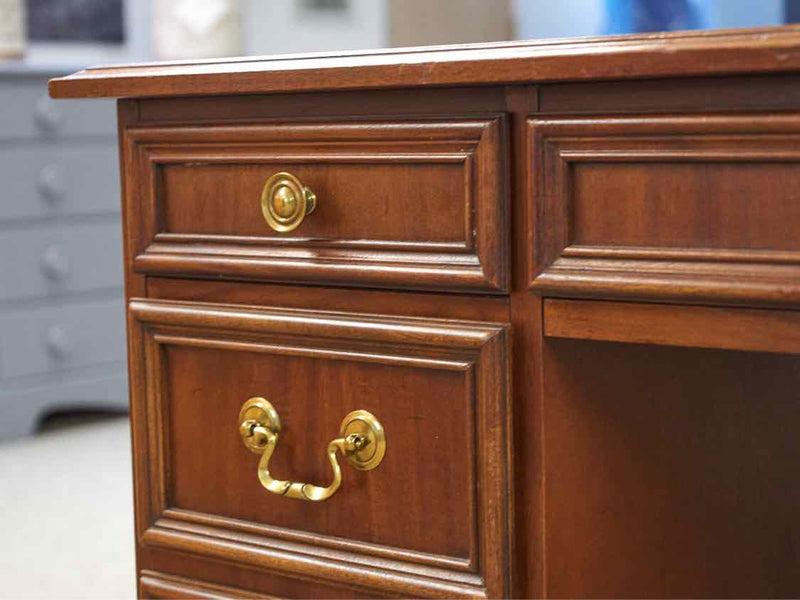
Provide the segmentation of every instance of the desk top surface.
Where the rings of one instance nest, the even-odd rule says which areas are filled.
[[[397,49],[222,59],[218,60],[169,62],[87,68],[71,76],[50,80],[50,94],[57,98],[102,97],[154,97],[238,94],[494,84],[516,85],[541,82],[621,79],[800,71],[800,25],[750,29],[680,32],[587,38],[458,45]]]

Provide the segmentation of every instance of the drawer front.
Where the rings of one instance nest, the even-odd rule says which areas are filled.
[[[199,554],[277,573],[392,595],[421,596],[502,596],[509,592],[509,430],[506,331],[504,325],[427,319],[383,317],[299,310],[235,307],[215,304],[133,300],[130,304],[134,353],[132,410],[135,424],[137,501],[140,543]],[[268,492],[257,478],[259,458],[245,448],[240,437],[239,410],[254,395],[270,399],[283,425],[268,471],[277,478],[326,486],[333,477],[326,451],[344,416],[355,410],[367,410],[380,420],[386,435],[385,457],[373,471],[354,470],[341,456],[342,485],[334,495],[318,503]]]
[[[124,313],[124,303],[121,297],[111,299],[57,307],[9,311],[0,313],[0,378],[9,379],[121,361],[125,360]]]
[[[111,223],[80,225],[70,227],[50,226],[39,229],[14,229],[0,233],[0,280],[5,283],[0,289],[0,301],[61,295],[71,293],[113,288],[122,288],[122,246],[120,224]]]
[[[116,132],[115,103],[111,101],[78,100],[58,101],[51,99],[48,95],[46,78],[10,77],[0,81],[0,106],[4,107],[0,115],[0,140],[9,139],[50,139],[63,137],[114,136]]]
[[[116,146],[112,143],[60,145],[19,147],[0,144],[0,174],[4,183],[0,196],[0,222],[7,220],[71,215],[108,214],[119,212],[119,163]]]
[[[136,228],[131,255],[138,272],[285,281],[338,283],[376,287],[403,287],[500,292],[507,290],[508,215],[505,176],[504,124],[501,117],[478,120],[370,123],[338,123],[226,127],[130,129],[126,131],[126,164],[138,185],[128,190],[131,222]],[[262,211],[262,192],[269,177],[288,171],[316,195],[316,208],[290,233],[272,230]]]
[[[535,119],[528,122],[533,145],[534,179],[531,201],[538,204],[530,277],[534,288],[545,294],[619,296],[653,299],[783,303],[800,304],[800,181],[800,116],[789,114],[620,118]]]

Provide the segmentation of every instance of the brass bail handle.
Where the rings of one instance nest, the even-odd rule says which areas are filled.
[[[299,227],[307,215],[311,214],[316,206],[316,196],[309,188],[304,186],[296,176],[287,172],[280,172],[271,176],[264,185],[261,197],[261,206],[264,219],[271,228],[278,232],[289,232]]]
[[[341,485],[342,475],[336,452],[340,452],[352,467],[361,470],[372,470],[382,462],[386,448],[385,432],[379,421],[369,411],[357,410],[348,414],[341,423],[339,436],[328,444],[327,453],[333,472],[333,480],[326,488],[311,484],[273,478],[269,471],[269,462],[277,444],[281,429],[278,413],[270,402],[260,397],[254,397],[244,402],[239,415],[239,432],[245,446],[253,452],[261,455],[257,471],[259,480],[268,491],[286,497],[310,501],[323,501],[335,494]]]

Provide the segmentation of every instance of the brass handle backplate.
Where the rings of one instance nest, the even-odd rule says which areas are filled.
[[[269,226],[274,230],[280,232],[289,232],[299,227],[307,215],[311,214],[316,206],[316,196],[310,189],[304,186],[296,176],[287,172],[280,172],[271,176],[264,185],[261,197],[261,207],[264,218]]]
[[[245,446],[253,452],[261,455],[258,467],[258,479],[269,492],[292,498],[311,501],[320,501],[328,499],[339,489],[342,479],[341,469],[336,455],[339,450],[351,466],[360,470],[372,470],[380,464],[386,451],[386,435],[380,423],[369,411],[357,410],[348,414],[341,423],[339,436],[327,445],[327,454],[333,470],[333,480],[327,487],[304,483],[274,479],[269,473],[269,462],[277,444],[281,429],[281,423],[277,412],[270,402],[260,397],[254,397],[244,402],[239,415],[239,432]]]

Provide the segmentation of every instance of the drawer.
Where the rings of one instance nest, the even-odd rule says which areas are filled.
[[[413,318],[155,300],[132,300],[129,305],[132,348],[132,407],[137,449],[135,468],[139,535],[143,545],[199,555],[286,576],[300,577],[312,573],[314,580],[384,594],[410,596],[503,596],[509,594],[510,432],[507,331],[503,324]],[[270,399],[283,427],[265,467],[274,478],[325,486],[333,479],[327,444],[341,435],[340,424],[354,410],[368,411],[382,423],[386,444],[383,459],[373,470],[357,470],[337,453],[342,472],[341,488],[317,503],[295,497],[316,493],[299,482],[270,493],[258,479],[261,452],[252,453],[242,442],[240,411],[245,401],[256,396]]]
[[[541,205],[536,222],[530,274],[531,287],[544,294],[724,302],[800,304],[800,163],[800,117],[795,114],[774,115],[690,115],[674,117],[608,118],[554,118],[529,120],[529,133],[533,142],[534,180],[531,201]]]
[[[0,313],[0,378],[6,379],[29,376],[125,360],[126,354],[124,331],[124,305],[121,296],[109,299],[64,306],[9,311]]]
[[[78,410],[112,410],[119,411],[128,409],[128,399],[127,370],[124,361],[85,368],[53,372],[15,380],[0,381],[0,444],[15,438],[34,434],[41,419],[49,413]]]
[[[307,124],[134,128],[125,131],[125,161],[136,187],[128,189],[134,268],[141,273],[190,275],[204,277],[344,284],[377,287],[433,288],[454,291],[505,292],[508,278],[508,214],[505,167],[505,129],[502,117],[479,119],[407,122],[337,122]],[[290,214],[296,209],[302,219],[293,231],[276,231],[268,224],[261,201],[273,208],[281,193],[292,195],[279,206]],[[316,196],[315,210],[306,216],[302,211],[304,187]],[[289,172],[288,185],[266,186],[272,175]]]
[[[70,144],[59,144],[17,146],[0,144],[0,173],[4,183],[0,196],[0,223],[4,220],[71,215],[106,214],[118,212],[120,203],[119,184],[119,170],[116,146],[112,143]]]
[[[49,296],[111,288],[123,288],[121,227],[119,223],[110,223],[77,225],[69,227],[61,226],[47,226],[40,229],[13,229],[4,232],[0,230],[0,281],[4,282],[0,290],[0,301]]]
[[[4,108],[0,114],[0,140],[41,138],[48,139],[61,137],[114,136],[116,131],[115,105],[113,101],[102,101],[72,100],[65,102],[52,100],[48,95],[47,78],[9,77],[0,81],[0,105]]]

